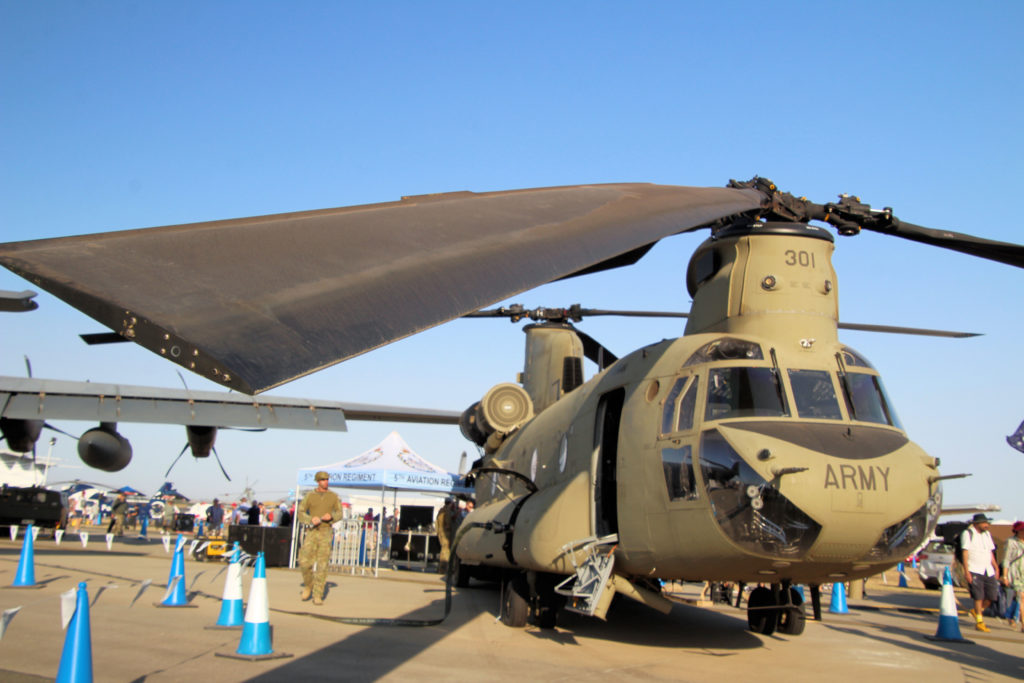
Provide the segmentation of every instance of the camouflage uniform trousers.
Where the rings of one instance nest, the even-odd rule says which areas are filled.
[[[304,585],[312,590],[313,597],[323,599],[327,577],[328,563],[333,535],[331,525],[325,524],[319,529],[311,529],[306,532],[299,554],[299,564],[302,574]],[[317,569],[313,569],[315,563]]]

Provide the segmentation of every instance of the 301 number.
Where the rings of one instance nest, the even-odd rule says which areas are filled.
[[[784,252],[786,258],[785,265],[796,266],[815,268],[815,257],[813,253],[805,251],[788,250]]]

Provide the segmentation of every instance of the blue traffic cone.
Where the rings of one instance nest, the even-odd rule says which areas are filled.
[[[947,566],[944,571],[940,607],[939,623],[935,636],[925,636],[928,640],[947,642],[959,642],[973,644],[973,642],[963,638],[960,630],[956,603],[950,571]]]
[[[215,653],[219,656],[250,660],[258,660],[291,657],[291,654],[274,652],[272,646],[272,636],[269,620],[269,607],[267,591],[265,556],[260,552],[257,556],[254,572],[250,587],[248,604],[246,608],[242,634],[237,650],[233,654],[223,653]]]
[[[92,655],[88,597],[86,583],[82,582],[78,586],[76,605],[76,609],[68,626],[56,681],[58,683],[91,683],[93,679]]]
[[[244,626],[243,603],[243,593],[241,572],[240,551],[239,545],[236,541],[232,554],[226,577],[220,614],[216,623],[216,627],[231,628]]]
[[[36,584],[34,569],[34,538],[32,525],[29,525],[26,529],[20,556],[19,563],[14,581],[12,587],[35,588],[41,588],[41,585]]]
[[[897,566],[899,576],[898,587],[903,588],[909,587],[908,584],[905,571],[904,563],[900,562]]]
[[[829,612],[835,614],[848,614],[849,610],[847,604],[845,588],[845,584],[841,582],[833,583],[832,595]]]
[[[156,605],[162,607],[198,607],[195,605],[189,604],[186,592],[186,581],[184,567],[184,550],[179,548],[175,553],[173,557],[167,593],[162,601]]]

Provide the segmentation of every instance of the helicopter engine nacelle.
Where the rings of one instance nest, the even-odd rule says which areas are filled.
[[[194,458],[202,458],[209,457],[214,445],[217,433],[217,427],[186,425],[187,443]]]
[[[0,433],[12,451],[22,453],[31,452],[40,435],[44,425],[44,421],[6,418],[0,418]]]
[[[502,383],[491,388],[480,401],[469,407],[460,418],[460,428],[465,438],[483,447],[494,434],[502,438],[516,429],[533,417],[533,403],[528,393],[521,386],[511,383]]]
[[[130,463],[132,456],[132,448],[130,443],[127,439],[117,432],[115,423],[102,423],[96,428],[90,429],[79,438],[78,445],[78,453],[83,462],[88,466],[108,472],[114,472],[122,470]]]

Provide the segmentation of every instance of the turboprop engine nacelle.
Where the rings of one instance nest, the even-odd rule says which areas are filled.
[[[80,437],[78,443],[78,453],[83,462],[91,467],[109,472],[114,472],[122,470],[130,463],[132,456],[132,448],[130,442],[116,431],[116,423],[100,423],[99,427],[88,430]]]
[[[0,418],[0,433],[12,451],[20,453],[27,453],[32,451],[40,436],[45,423],[41,420],[31,420],[4,418]]]
[[[218,431],[217,427],[186,425],[186,429],[188,445],[192,455],[196,458],[200,458],[209,457],[213,448]]]

